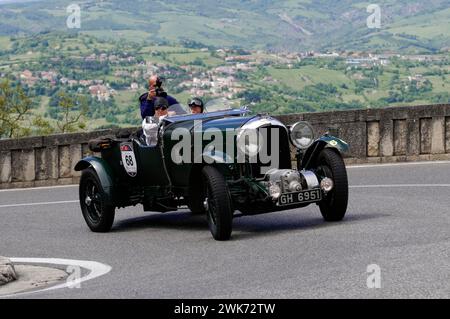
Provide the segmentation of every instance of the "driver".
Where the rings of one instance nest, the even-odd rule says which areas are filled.
[[[142,94],[139,99],[140,105],[141,116],[144,120],[148,116],[155,116],[155,99],[159,97],[163,97],[163,98],[167,99],[168,107],[179,103],[174,97],[170,96],[166,93],[162,87],[163,82],[161,78],[155,75],[150,78],[149,83],[149,92]]]
[[[190,109],[192,114],[200,114],[204,112],[204,104],[202,100],[200,98],[196,97],[190,101],[189,106]]]
[[[145,117],[142,124],[143,131],[144,137],[145,135],[145,140],[148,146],[156,145],[157,143],[158,127],[162,120],[167,117],[173,115],[169,111],[169,104],[167,99],[163,97],[157,97],[153,100],[155,116],[153,117],[149,116]]]

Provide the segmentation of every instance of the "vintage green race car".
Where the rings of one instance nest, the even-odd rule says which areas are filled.
[[[93,232],[108,232],[114,223],[115,209],[142,204],[145,211],[167,212],[176,210],[187,206],[194,214],[205,214],[213,237],[217,240],[228,240],[232,232],[233,217],[293,209],[317,203],[325,221],[341,221],[346,213],[348,198],[348,185],[346,168],[341,154],[348,150],[348,145],[338,138],[326,135],[314,140],[314,132],[308,123],[302,122],[287,126],[271,116],[263,115],[249,116],[247,109],[231,109],[195,115],[179,114],[160,120],[157,131],[157,144],[147,145],[142,135],[137,133],[126,137],[107,137],[90,142],[91,150],[101,153],[101,157],[87,157],[78,162],[74,170],[82,172],[79,188],[81,210],[88,225]],[[292,166],[291,148],[296,149],[297,168]]]

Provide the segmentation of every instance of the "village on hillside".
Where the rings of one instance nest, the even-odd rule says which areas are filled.
[[[406,55],[390,52],[375,53],[347,51],[343,52],[268,52],[261,50],[252,51],[239,49],[203,47],[189,48],[180,46],[154,45],[135,48],[128,46],[122,50],[109,43],[98,44],[93,40],[72,44],[79,39],[68,38],[56,46],[54,50],[49,50],[50,44],[42,45],[42,41],[32,46],[23,42],[14,45],[14,50],[0,52],[0,77],[23,86],[30,95],[34,95],[41,111],[45,110],[46,115],[56,119],[57,92],[63,91],[90,97],[90,117],[95,123],[92,128],[108,125],[128,125],[139,119],[136,114],[137,98],[147,90],[147,82],[151,75],[157,74],[165,79],[166,90],[183,104],[192,96],[210,99],[223,96],[240,104],[251,104],[256,111],[267,111],[280,114],[294,112],[384,106],[414,102],[421,103],[428,99],[439,102],[447,99],[450,86],[450,57],[448,49],[438,54]]]
[[[235,77],[238,72],[251,72],[260,66],[274,64],[291,69],[298,63],[304,59],[334,59],[339,58],[344,59],[349,68],[369,69],[375,66],[387,66],[392,58],[397,58],[405,61],[420,62],[438,62],[448,58],[444,55],[411,55],[407,56],[394,53],[377,54],[328,52],[324,53],[312,52],[265,54],[261,51],[249,52],[245,55],[233,55],[233,50],[219,49],[215,53],[223,59],[224,64],[205,71],[202,67],[186,64],[179,65],[179,69],[183,70],[191,78],[178,84],[177,88],[194,96],[226,97],[232,100],[239,93],[245,91],[245,86]],[[176,77],[180,72],[166,63],[154,63],[149,61],[132,64],[137,58],[133,56],[119,57],[113,54],[102,53],[98,55],[90,54],[81,58],[87,62],[108,62],[119,67],[126,62],[126,69],[115,71],[113,76],[128,81],[127,90],[131,91],[146,90],[143,84],[152,74],[158,74],[164,77],[171,78]],[[40,81],[52,86],[58,86],[77,87],[79,93],[87,93],[101,101],[107,101],[118,92],[102,79],[91,79],[87,78],[78,80],[65,77],[56,70],[43,70],[35,72],[26,69],[20,72],[14,72],[10,74],[0,73],[0,77],[13,76],[20,79],[21,83],[31,87]],[[414,81],[421,82],[424,78],[420,73],[408,76],[410,82]],[[277,81],[270,77],[265,77],[264,81]],[[209,52],[206,47],[200,52]],[[33,54],[32,50],[28,54]]]

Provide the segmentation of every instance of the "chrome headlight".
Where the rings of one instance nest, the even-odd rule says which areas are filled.
[[[251,157],[256,157],[261,149],[261,144],[262,138],[257,130],[244,129],[246,130],[240,130],[237,136],[237,142],[238,150],[244,154]]]
[[[333,188],[334,187],[334,183],[332,179],[326,177],[320,182],[320,186],[322,190],[326,193],[330,192]]]
[[[291,141],[296,147],[301,149],[305,149],[312,145],[314,141],[314,131],[311,125],[307,122],[302,121],[293,125],[290,129],[290,133]]]

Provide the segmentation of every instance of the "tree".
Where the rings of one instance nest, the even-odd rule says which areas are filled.
[[[59,94],[58,111],[57,119],[58,118],[57,126],[60,132],[64,133],[71,132],[75,132],[78,128],[82,129],[85,128],[85,124],[82,120],[87,111],[87,101],[85,97],[80,95],[70,95],[62,90]]]
[[[8,80],[7,80],[0,83],[0,137],[15,138],[22,137],[30,134],[30,127],[21,125],[26,115],[30,113],[32,102],[25,93],[21,86],[17,86],[13,87]]]
[[[32,124],[35,129],[35,130],[34,134],[39,135],[49,135],[55,132],[55,128],[51,125],[52,124],[41,116],[39,115],[35,116],[32,122]]]
[[[200,66],[206,66],[204,62],[200,57],[196,57],[191,63],[191,65]]]

